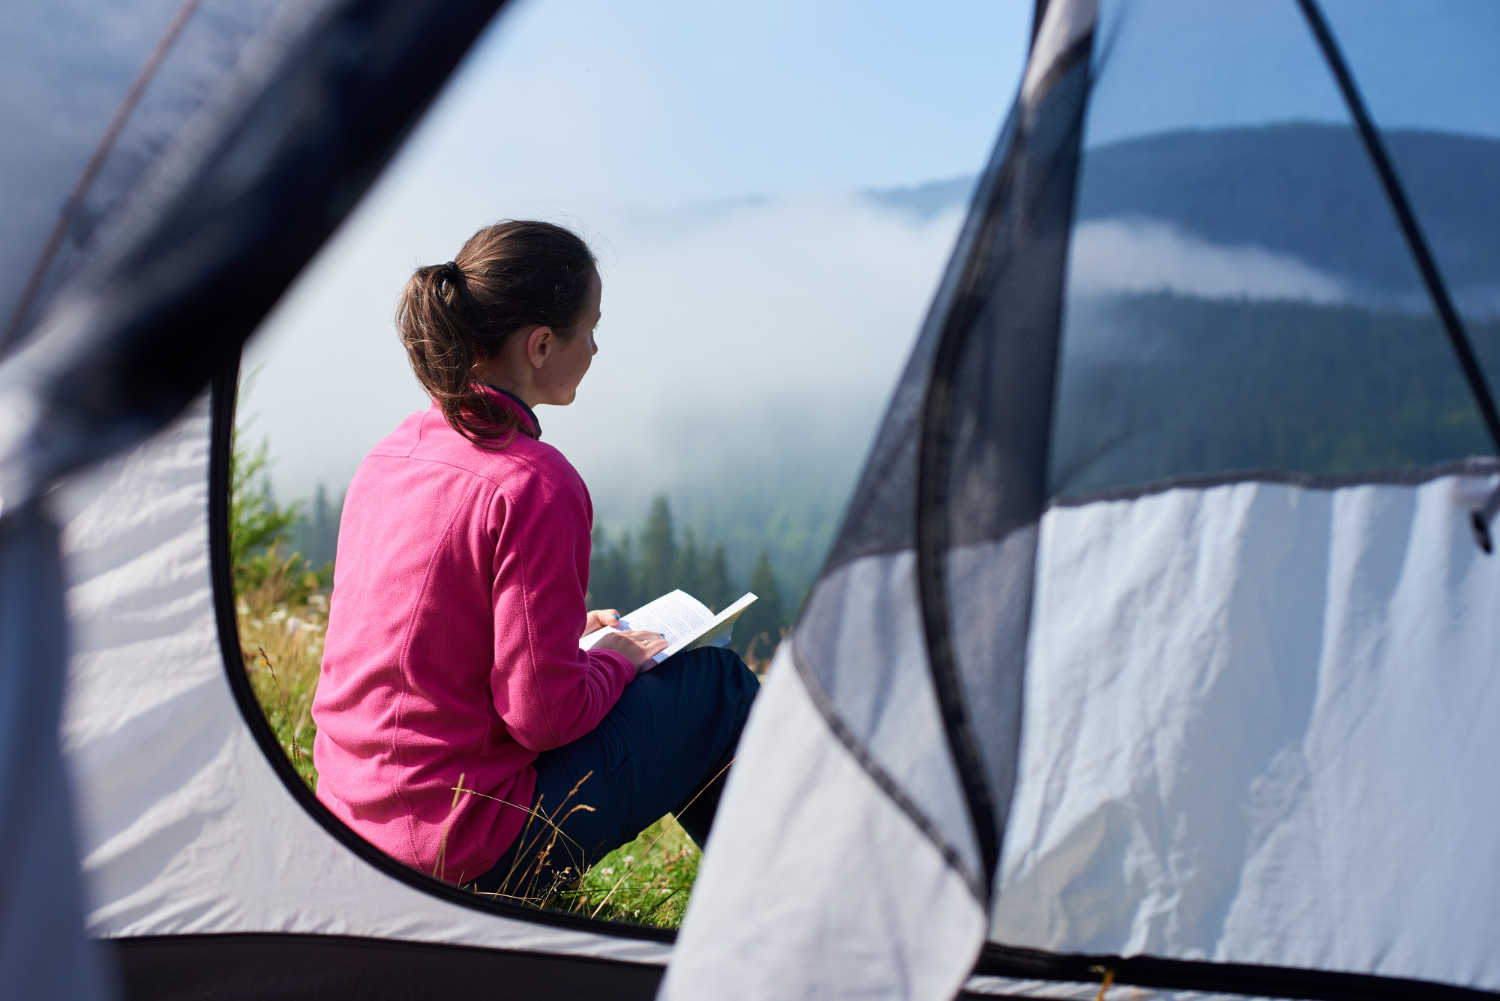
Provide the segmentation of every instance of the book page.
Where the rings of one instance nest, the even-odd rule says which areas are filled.
[[[714,618],[713,613],[703,604],[681,590],[674,590],[621,617],[619,629],[628,630],[640,629],[660,633],[665,637],[670,647],[696,634],[697,630]],[[620,631],[612,627],[606,627],[583,637],[580,641],[581,648],[588,649],[609,632]]]
[[[676,653],[706,645],[725,646],[729,642],[734,623],[742,611],[756,600],[756,595],[748,593],[716,615],[703,604],[680,590],[675,590],[621,617],[621,629],[642,629],[662,634],[668,641],[669,647],[653,659],[658,664]],[[612,627],[606,627],[581,637],[579,647],[590,650],[605,634],[618,631]]]
[[[678,648],[667,651],[672,653],[704,646],[727,646],[731,640],[733,628],[741,612],[756,600],[757,596],[752,593],[748,593],[714,616],[712,621],[702,628],[695,637],[691,638]]]
[[[703,626],[714,618],[714,614],[703,604],[681,590],[674,590],[622,617],[620,628],[628,630],[645,630],[662,633],[671,647],[691,637]]]

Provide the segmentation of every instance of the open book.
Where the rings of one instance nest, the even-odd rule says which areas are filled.
[[[647,630],[662,634],[670,646],[654,658],[657,664],[677,653],[703,646],[724,646],[729,643],[734,623],[742,611],[757,599],[756,595],[749,592],[717,614],[691,596],[680,590],[674,590],[621,617],[620,628],[627,630]],[[608,633],[620,631],[612,627],[606,627],[583,636],[579,644],[582,649],[589,649]]]

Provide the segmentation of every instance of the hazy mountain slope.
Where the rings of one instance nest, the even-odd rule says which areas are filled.
[[[1126,297],[1094,306],[1097,314],[1083,319],[1088,335],[1069,344],[1062,364],[1050,475],[1052,494],[1076,495],[1176,476],[1250,469],[1270,469],[1315,474],[1411,469],[1492,451],[1479,415],[1440,327],[1430,315],[1345,305],[1201,299],[1158,294]],[[1472,321],[1469,332],[1484,363],[1500,361],[1500,320]]]
[[[1256,246],[1297,257],[1312,266],[1345,279],[1367,293],[1409,294],[1421,291],[1418,278],[1369,161],[1352,130],[1330,125],[1290,124],[1264,127],[1166,133],[1088,149],[1079,191],[1078,221],[1138,215],[1164,221],[1219,244]],[[1393,130],[1386,134],[1386,141],[1449,283],[1459,287],[1500,287],[1500,140],[1423,131]],[[872,202],[927,217],[968,203],[975,179],[970,177],[866,193]]]
[[[1416,291],[1419,281],[1371,165],[1352,130],[1321,125],[1289,125],[1204,132],[1181,132],[1127,141],[1088,152],[1077,204],[1079,221],[1112,216],[1142,215],[1174,223],[1215,243],[1257,246],[1298,257],[1313,266],[1376,290]],[[1386,142],[1447,278],[1455,286],[1500,284],[1500,141],[1426,132],[1392,131]]]

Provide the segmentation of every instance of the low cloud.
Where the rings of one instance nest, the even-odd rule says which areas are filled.
[[[599,517],[616,522],[635,521],[652,495],[665,490],[682,499],[757,486],[786,477],[827,479],[827,488],[845,490],[860,464],[951,249],[961,216],[957,206],[925,220],[880,206],[857,194],[833,194],[720,203],[665,211],[599,206],[514,205],[494,214],[550,218],[575,227],[595,244],[605,285],[598,355],[572,407],[539,409],[546,439],[567,454],[590,486]],[[269,438],[278,495],[307,497],[321,481],[336,495],[370,447],[424,401],[396,338],[391,313],[398,291],[414,264],[448,259],[466,235],[452,220],[421,225],[419,216],[378,204],[351,221],[295,285],[250,348],[246,368],[259,370],[246,402],[250,439]]]
[[[1276,253],[1257,246],[1219,246],[1169,224],[1148,218],[1128,217],[1085,222],[1076,228],[1071,249],[1070,291],[1078,295],[1168,293],[1212,299],[1293,300],[1329,305],[1346,301],[1349,297],[1341,281],[1290,255]]]

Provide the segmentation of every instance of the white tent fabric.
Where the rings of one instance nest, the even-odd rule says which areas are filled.
[[[1500,750],[1500,619],[1480,611],[1500,605],[1500,565],[1474,547],[1468,513],[1496,482],[1488,464],[1418,484],[1368,484],[1323,490],[1282,482],[1244,482],[1051,508],[1042,522],[1018,784],[990,939],[1054,952],[1153,956],[1369,972],[1465,985],[1500,987],[1500,912],[1490,891],[1500,880],[1499,811],[1484,791]],[[827,728],[784,646],[751,723],[666,984],[663,997],[829,997],[949,997],[980,943],[961,916],[977,907],[960,878]],[[1034,997],[1093,997],[1097,987],[974,977],[968,991]],[[1414,901],[1419,911],[1386,907],[1391,898]],[[1209,996],[1142,991],[1140,997]]]
[[[1492,794],[1500,735],[1500,564],[1475,547],[1468,514],[1496,483],[1489,463],[1416,485],[1378,483],[1319,490],[1286,483],[1246,482],[1053,508],[1043,520],[1022,737],[1021,773],[1006,840],[992,938],[1005,944],[1093,954],[1138,955],[1347,970],[1500,989],[1500,840],[1500,804]]]
[[[209,418],[205,401],[144,445],[70,482],[58,495],[74,646],[62,736],[79,791],[83,866],[90,897],[87,931],[101,937],[265,931],[365,936],[662,963],[669,945],[571,930],[457,906],[384,874],[346,850],[293,799],[247,728],[228,683],[217,630],[211,583],[208,526]]]
[[[678,945],[680,959],[671,963],[660,997],[674,1001],[703,998],[950,998],[961,985],[985,936],[984,914],[969,885],[827,727],[792,660],[792,641],[781,644],[742,739],[738,763],[727,785]]]

